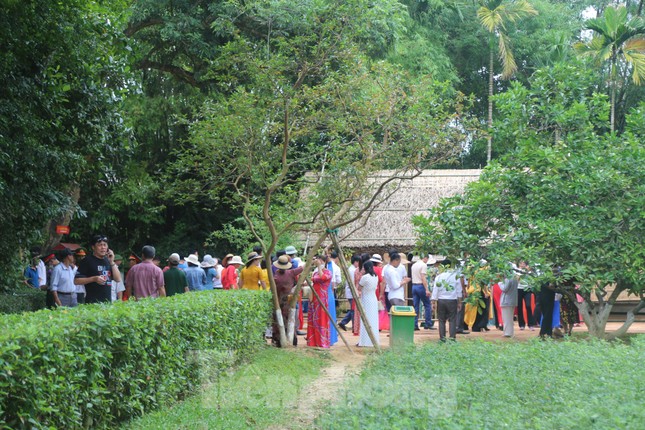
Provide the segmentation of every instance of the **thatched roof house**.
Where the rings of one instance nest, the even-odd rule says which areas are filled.
[[[368,217],[342,228],[339,233],[342,246],[358,250],[382,250],[394,247],[403,250],[408,250],[414,247],[417,238],[411,222],[412,216],[425,213],[429,208],[435,206],[442,197],[450,196],[463,192],[467,184],[478,179],[481,171],[477,169],[470,170],[426,170],[419,176],[411,180],[400,181],[399,189],[391,197],[376,207]],[[384,171],[382,175],[374,175],[374,181],[378,182],[389,175]]]

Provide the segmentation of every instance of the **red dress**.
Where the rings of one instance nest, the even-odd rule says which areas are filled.
[[[313,283],[313,287],[319,298],[313,296],[309,305],[308,312],[307,345],[317,347],[330,348],[329,325],[329,318],[323,309],[320,301],[326,305],[328,302],[328,286],[332,277],[331,271],[324,269],[321,277],[316,269],[312,278]]]

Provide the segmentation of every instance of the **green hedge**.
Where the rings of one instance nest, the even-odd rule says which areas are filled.
[[[20,287],[10,292],[0,294],[0,314],[19,313],[29,311],[37,311],[45,308],[45,304],[46,292],[31,287],[21,286]]]
[[[205,381],[198,361],[205,358],[212,364],[228,366],[238,358],[264,344],[263,334],[271,315],[270,294],[263,292],[238,291],[230,292],[186,293],[169,298],[105,305],[89,305],[67,310],[41,311],[30,314],[0,316],[0,428],[106,428],[160,406],[173,403]]]

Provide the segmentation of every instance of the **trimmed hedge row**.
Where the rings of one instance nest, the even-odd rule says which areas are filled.
[[[0,314],[19,313],[29,311],[36,311],[45,308],[45,304],[46,293],[38,289],[24,286],[21,286],[10,292],[0,294]]]
[[[218,291],[177,295],[169,298],[103,305],[87,305],[72,309],[51,311],[45,310],[30,314],[0,316],[0,414],[0,428],[105,428],[181,398],[204,382],[198,358],[208,357],[209,364],[226,367],[240,357],[264,344],[263,334],[271,315],[270,295],[265,292],[246,291],[222,292]]]

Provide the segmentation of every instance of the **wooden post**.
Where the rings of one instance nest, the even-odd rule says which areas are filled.
[[[373,345],[379,353],[381,352],[380,343],[375,337],[370,324],[366,316],[356,288],[354,285],[354,281],[350,276],[347,263],[345,259],[336,234],[333,230],[329,229],[329,224],[327,218],[325,217],[325,223],[327,226],[329,232],[328,234],[338,254],[341,264],[341,268],[352,292],[357,309],[359,311],[361,322],[367,331],[369,337]]]

